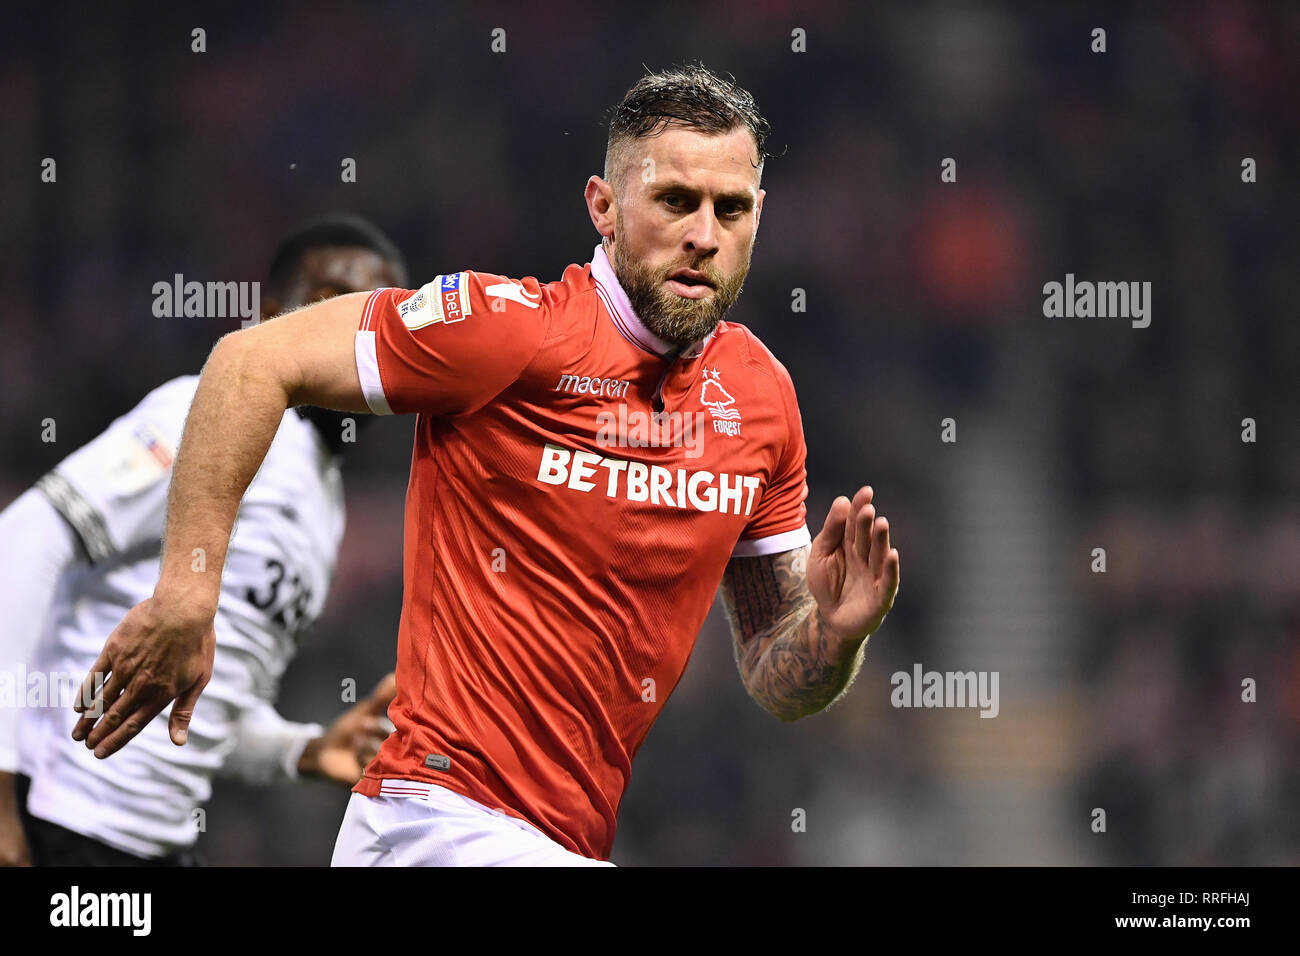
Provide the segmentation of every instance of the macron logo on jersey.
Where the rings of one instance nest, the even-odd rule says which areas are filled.
[[[404,302],[397,304],[398,315],[408,330],[414,331],[436,323],[457,323],[472,314],[468,291],[469,277],[467,272],[437,277]]]
[[[698,511],[750,515],[760,480],[757,476],[694,471],[678,468],[673,471],[665,467],[603,456],[583,450],[571,451],[549,442],[543,449],[537,480],[549,485],[565,485],[574,490],[588,493],[598,486],[599,469],[605,469],[605,480],[599,483],[607,497],[658,504],[679,508],[693,508]]]

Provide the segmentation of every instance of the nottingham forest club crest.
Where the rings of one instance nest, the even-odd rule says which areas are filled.
[[[711,411],[715,432],[738,437],[740,432],[741,416],[738,410],[734,407],[735,399],[721,384],[719,370],[705,367],[703,371],[703,381],[700,399],[701,403]]]

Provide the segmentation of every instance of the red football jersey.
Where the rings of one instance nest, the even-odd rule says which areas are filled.
[[[524,819],[573,852],[607,860],[633,758],[684,669],[730,556],[782,552],[808,544],[804,437],[793,384],[784,366],[742,325],[727,322],[678,356],[636,317],[601,246],[588,264],[568,266],[561,280],[544,284],[469,271],[439,277],[419,290],[379,289],[369,297],[356,340],[358,370],[368,404],[376,414],[417,413],[405,516],[404,593],[397,657],[398,694],[388,713],[396,728],[356,788],[360,794],[411,792],[411,781],[431,782]]]

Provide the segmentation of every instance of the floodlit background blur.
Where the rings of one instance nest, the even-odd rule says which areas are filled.
[[[620,864],[1300,864],[1300,288],[1300,7],[1228,1],[1060,8],[922,3],[870,9],[767,1],[619,6],[568,2],[430,9],[400,3],[282,3],[274,10],[47,7],[39,20],[7,22],[0,44],[0,204],[3,208],[0,507],[167,378],[194,372],[234,321],[152,317],[155,281],[259,280],[278,237],[305,217],[342,208],[369,216],[404,248],[416,283],[462,267],[553,280],[596,245],[580,194],[603,161],[605,111],[643,71],[691,58],[736,75],[773,123],[765,211],[748,286],[731,318],[751,326],[792,372],[809,444],[809,526],[816,532],[833,497],[871,482],[902,557],[902,591],[850,696],[832,711],[785,726],[743,694],[722,614],[710,615],[685,676],[636,761],[613,857]],[[366,688],[392,665],[401,595],[401,522],[413,418],[367,428],[345,469],[350,523],[327,612],[284,680],[280,711],[295,719],[328,719],[348,676]],[[219,783],[200,848],[212,864],[327,864],[348,794],[322,783],[261,790]],[[999,672],[1000,713],[893,708],[890,675],[920,663],[926,670]],[[1153,283],[1152,321],[1044,318],[1042,285],[1065,277]],[[58,158],[57,186],[38,181],[43,157]],[[958,183],[940,183],[943,158],[956,158]],[[58,444],[40,442],[45,417],[58,420]],[[190,53],[192,28],[207,30],[207,53]],[[340,183],[342,158],[357,160],[357,183]],[[1107,29],[1107,53],[1090,52],[1093,27]],[[1242,158],[1257,161],[1258,183],[1242,183]],[[507,53],[490,52],[493,28],[506,29]],[[791,52],[793,28],[807,31],[807,53]],[[940,442],[942,419],[955,419],[957,442]],[[791,312],[793,289],[806,290],[807,312]],[[1257,442],[1242,442],[1243,418],[1256,420]],[[1242,702],[1243,679],[1257,681],[1257,702]],[[1094,548],[1106,549],[1106,573],[1092,573]],[[1092,832],[1093,808],[1106,810],[1106,833]]]

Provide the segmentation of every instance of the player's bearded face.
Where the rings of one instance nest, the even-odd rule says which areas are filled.
[[[712,260],[697,261],[679,260],[654,268],[628,250],[626,240],[614,242],[613,267],[633,309],[649,330],[665,341],[684,347],[708,335],[738,299],[750,266],[752,246],[739,268],[729,275],[719,272]],[[696,270],[704,275],[713,288],[712,293],[696,300],[673,293],[667,285],[669,275],[683,268]],[[616,220],[616,235],[624,235],[621,211]]]

